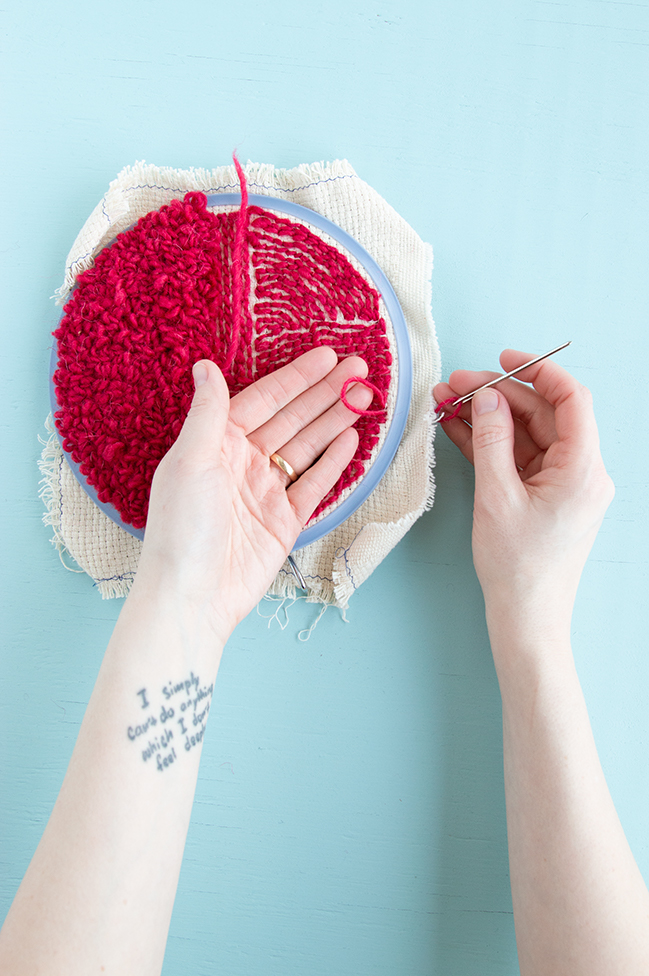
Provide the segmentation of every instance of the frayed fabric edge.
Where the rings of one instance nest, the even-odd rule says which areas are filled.
[[[37,464],[42,477],[39,484],[39,496],[45,507],[42,518],[43,524],[52,528],[53,535],[50,541],[57,551],[61,562],[65,569],[73,573],[90,575],[79,564],[69,549],[61,532],[61,480],[60,476],[61,466],[65,459],[55,428],[51,412],[44,423],[48,438],[39,437],[39,442],[44,446]],[[129,575],[112,579],[98,580],[91,577],[94,585],[103,599],[124,598],[128,595],[135,576]],[[73,561],[76,565],[70,565],[67,560]]]
[[[126,577],[126,576],[108,580],[94,580],[94,584],[103,599],[125,598],[128,596],[134,580],[132,576]]]
[[[63,460],[63,453],[55,429],[51,412],[47,418],[44,425],[48,435],[46,439],[39,436],[39,442],[44,446],[37,464],[42,477],[39,484],[39,497],[45,506],[45,510],[42,517],[43,524],[52,528],[53,535],[50,541],[57,551],[62,565],[70,572],[82,574],[84,570],[80,567],[70,566],[64,557],[76,561],[70,552],[61,533],[61,489],[59,473],[61,464]]]
[[[290,622],[288,611],[299,601],[319,603],[320,609],[316,617],[309,627],[298,632],[297,637],[302,642],[307,642],[310,638],[324,615],[334,604],[312,599],[310,601],[306,595],[297,595],[293,597],[279,597],[266,594],[256,608],[257,615],[266,621],[269,630],[274,620],[282,631],[286,630]],[[261,612],[260,607],[265,602],[277,605],[274,613],[268,616]],[[344,608],[338,607],[343,621],[348,622]],[[284,619],[279,615],[283,613]]]
[[[125,166],[114,180],[81,229],[67,257],[64,280],[61,286],[55,290],[54,297],[58,306],[65,303],[81,273],[94,265],[96,253],[145,211],[131,215],[133,193],[146,190],[157,191],[161,198],[155,209],[188,192],[219,193],[238,190],[240,183],[234,164],[229,164],[210,170],[198,168],[180,169],[158,166],[137,160],[133,165]],[[359,178],[348,160],[325,161],[304,164],[288,169],[276,168],[271,164],[253,162],[249,160],[244,167],[250,189],[263,195],[290,194],[307,190],[315,185],[333,180]],[[99,219],[105,222],[104,228],[97,239],[98,230],[94,229]]]
[[[230,189],[239,190],[239,181],[234,164],[228,164],[209,170],[202,168],[179,169],[170,167],[162,167],[137,160],[134,164],[126,166],[110,184],[109,193],[113,191],[124,192],[151,186],[175,192],[186,192],[193,189],[205,192],[216,192]],[[292,168],[276,168],[273,164],[247,161],[244,168],[249,186],[263,190],[281,191],[306,189],[314,183],[342,177],[354,177],[358,174],[346,159],[335,159],[331,161],[323,161],[301,164]]]
[[[430,392],[430,400],[429,409],[425,413],[424,417],[427,429],[427,437],[426,441],[427,449],[427,490],[423,508],[417,517],[430,510],[433,506],[435,494],[435,487],[434,470],[436,463],[434,444],[439,425],[434,410],[434,402],[432,396],[432,390],[441,378],[441,355],[437,341],[435,324],[432,314],[432,276],[434,268],[434,259],[433,248],[429,243],[425,243],[428,259],[428,271],[425,283],[425,298],[424,305],[426,318],[433,344],[437,352],[437,369],[433,368],[432,384]]]
[[[344,609],[336,600],[334,585],[332,581],[322,578],[318,578],[317,583],[309,582],[308,573],[306,581],[309,588],[305,594],[297,588],[295,578],[287,563],[276,577],[266,593],[269,598],[287,598],[302,599],[309,603],[314,603],[338,606],[340,609]]]

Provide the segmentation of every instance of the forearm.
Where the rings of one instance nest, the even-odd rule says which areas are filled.
[[[46,830],[7,919],[0,940],[0,970],[16,975],[71,976],[103,971],[146,976],[160,971],[191,810],[206,720],[223,643],[202,626],[200,614],[186,615],[163,586],[139,593],[137,587],[124,608],[108,648],[61,791]]]
[[[640,976],[649,971],[649,895],[631,853],[611,799],[599,761],[581,688],[575,670],[568,636],[569,624],[543,632],[543,622],[512,623],[510,610],[488,607],[491,640],[502,694],[505,780],[511,882],[519,957],[522,976],[618,976]]]

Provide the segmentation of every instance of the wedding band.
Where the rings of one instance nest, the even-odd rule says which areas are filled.
[[[277,453],[274,453],[269,456],[269,460],[276,464],[289,478],[292,483],[296,481],[299,476],[289,463]]]

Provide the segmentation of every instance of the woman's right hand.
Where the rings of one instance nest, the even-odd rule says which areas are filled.
[[[556,363],[546,360],[519,374],[519,380],[510,379],[475,396],[471,405],[465,405],[458,418],[443,424],[445,432],[474,466],[476,483],[473,534],[474,562],[490,613],[526,613],[530,626],[543,627],[569,624],[576,590],[585,561],[615,490],[602,461],[590,393]],[[460,396],[494,378],[498,374],[455,371],[447,383],[436,386],[434,393],[437,400]],[[527,354],[507,349],[500,358],[504,371],[509,371],[532,358]]]

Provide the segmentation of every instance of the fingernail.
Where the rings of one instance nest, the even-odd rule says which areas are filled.
[[[493,390],[485,390],[475,395],[473,399],[473,410],[477,415],[481,415],[493,412],[498,409],[499,403],[499,398],[497,393]]]
[[[192,369],[195,389],[197,389],[207,381],[208,377],[208,368],[201,362],[197,362]]]

